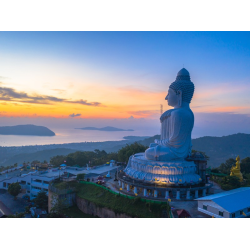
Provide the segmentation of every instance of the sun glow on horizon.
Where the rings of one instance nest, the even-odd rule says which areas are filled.
[[[218,36],[228,37],[226,33],[203,33],[199,38],[198,33],[182,33],[183,37],[187,36],[190,40],[188,55],[183,53],[182,43],[177,43],[179,33],[100,33],[55,33],[12,33],[0,33],[3,46],[0,49],[0,117],[52,117],[57,118],[116,119],[121,119],[130,117],[139,118],[158,119],[160,115],[160,107],[162,103],[164,111],[170,109],[165,98],[169,86],[175,79],[181,60],[187,62],[186,68],[190,71],[191,79],[195,85],[195,91],[191,106],[194,112],[215,113],[223,112],[227,113],[250,114],[249,96],[250,92],[249,82],[250,78],[246,71],[249,61],[246,57],[245,48],[239,51],[231,58],[232,49],[225,52],[230,60],[225,60],[218,52],[223,49],[224,43],[218,43]],[[213,57],[202,44],[207,44],[207,35],[214,49]],[[235,35],[236,41],[242,35],[247,41],[247,33]],[[241,66],[235,67],[235,59],[242,60]],[[110,38],[114,39],[112,45],[110,45]],[[196,39],[201,39],[198,47]],[[230,45],[234,48],[234,42]],[[243,74],[242,78],[238,79]]]

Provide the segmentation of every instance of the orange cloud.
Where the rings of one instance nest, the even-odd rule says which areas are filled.
[[[99,102],[89,102],[86,100],[81,99],[79,100],[71,100],[63,98],[59,98],[54,96],[43,95],[39,95],[35,94],[31,96],[32,95],[29,95],[25,92],[16,91],[15,89],[11,88],[4,87],[0,87],[0,100],[8,102],[30,103],[33,104],[42,104],[51,105],[56,103],[60,103],[77,104],[89,106],[99,106],[102,104]]]

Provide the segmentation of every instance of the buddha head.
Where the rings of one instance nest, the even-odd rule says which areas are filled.
[[[190,80],[190,76],[188,71],[184,68],[178,72],[176,79],[169,87],[168,95],[167,95],[165,99],[168,100],[168,105],[175,107],[176,106],[182,106],[182,102],[190,103],[193,96],[194,90],[194,85]]]

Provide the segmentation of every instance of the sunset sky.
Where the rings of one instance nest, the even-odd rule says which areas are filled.
[[[250,132],[250,32],[0,32],[0,114],[2,123],[0,126],[29,123],[49,126],[53,124],[57,126],[63,123],[73,127],[77,124],[97,126],[108,125],[118,125],[123,128],[138,128],[142,126],[151,126],[158,131],[160,111],[160,103],[166,111],[169,107],[164,99],[167,93],[169,85],[175,80],[177,72],[184,66],[190,73],[191,79],[195,85],[195,92],[191,107],[195,115],[195,129],[202,135],[221,135],[239,132]]]

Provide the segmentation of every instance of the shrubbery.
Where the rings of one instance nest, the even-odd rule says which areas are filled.
[[[103,150],[101,151],[97,149],[93,151],[79,151],[66,155],[68,156],[61,155],[55,156],[51,158],[50,163],[55,166],[58,167],[66,161],[67,165],[71,166],[76,165],[83,166],[89,163],[90,160],[92,166],[101,165],[112,160],[118,161],[121,162],[128,162],[129,157],[134,154],[136,153],[143,152],[148,148],[136,142],[135,143],[128,145],[128,144],[117,152],[107,153],[107,152]]]
[[[86,173],[80,173],[82,174],[77,174],[77,178],[75,179],[80,180],[84,180],[85,174]]]
[[[16,197],[21,191],[21,187],[19,183],[17,182],[15,183],[13,183],[9,184],[8,188],[8,192],[13,196],[14,196],[15,199]]]

